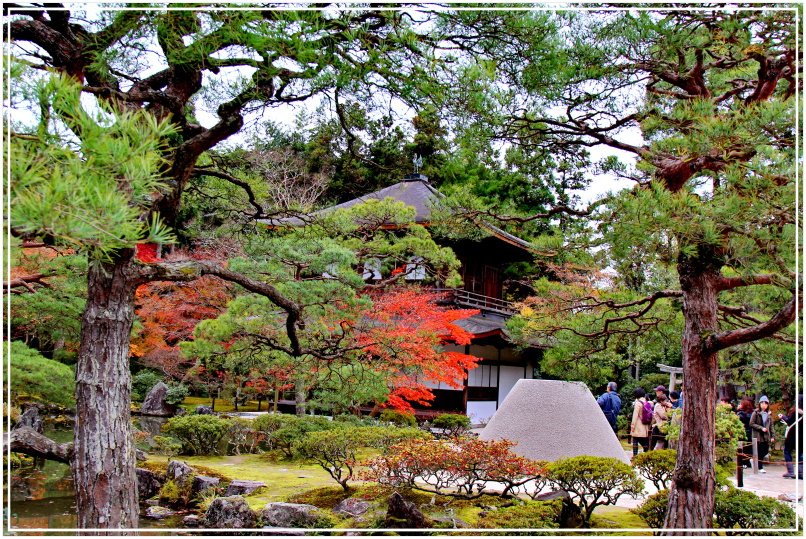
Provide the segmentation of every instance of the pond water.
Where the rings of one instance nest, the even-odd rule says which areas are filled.
[[[68,529],[76,527],[76,515],[73,482],[68,465],[46,460],[41,467],[34,466],[12,469],[10,479],[4,483],[10,486],[10,503],[4,510],[7,514],[5,519],[10,530],[29,528]],[[154,529],[154,534],[159,534],[159,528],[180,528],[183,514],[157,521],[145,518],[143,514],[146,506],[141,506],[139,526],[143,528]],[[46,435],[60,443],[70,441],[73,435],[72,431],[45,431]],[[53,532],[52,535],[62,535],[65,533]]]

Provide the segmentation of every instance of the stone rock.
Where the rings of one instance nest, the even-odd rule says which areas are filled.
[[[173,416],[176,412],[176,407],[165,402],[168,390],[168,386],[162,382],[158,382],[149,392],[143,401],[140,411],[142,415],[160,416],[164,417]]]
[[[164,507],[158,506],[151,506],[146,509],[145,513],[145,517],[158,520],[171,516],[176,513],[170,509]]]
[[[191,495],[194,497],[201,493],[209,488],[212,488],[218,485],[220,481],[219,478],[212,477],[201,475],[196,475],[193,480],[191,491]]]
[[[355,498],[347,498],[338,503],[333,509],[333,512],[354,517],[364,514],[369,509],[370,505],[367,501]]]
[[[201,519],[198,515],[186,515],[182,520],[182,525],[186,527],[199,527]]]
[[[183,461],[171,460],[168,464],[166,474],[166,478],[173,481],[178,484],[183,484],[191,480],[195,472],[193,468]]]
[[[205,527],[218,529],[229,528],[254,528],[256,521],[256,515],[250,508],[242,496],[228,496],[214,499],[211,503],[206,512],[204,518],[204,523]]]
[[[616,458],[629,465],[627,455],[587,386],[580,382],[570,382],[550,380],[519,379],[504,401],[482,431],[479,438],[483,440],[507,439],[516,443],[512,450],[516,454],[534,460],[554,461],[566,457],[586,455]],[[630,402],[625,402],[624,406],[631,406]]]
[[[154,506],[159,505],[160,501],[157,497],[151,497],[153,498],[146,499],[144,502],[145,505],[150,506]]]
[[[283,528],[313,527],[317,520],[317,507],[307,504],[299,504],[280,502],[273,502],[268,504],[260,511],[259,515],[263,523],[272,526]]]
[[[392,528],[427,528],[431,526],[429,520],[417,507],[413,502],[406,501],[401,494],[395,492],[388,498],[388,508],[385,520],[385,527]]]
[[[26,427],[30,427],[39,434],[43,434],[43,422],[39,412],[39,408],[36,404],[31,404],[26,407],[24,411],[20,416],[18,421],[14,428]]]
[[[139,449],[136,449],[135,452],[136,461],[146,461],[148,457],[147,458],[147,454],[143,451]]]
[[[564,490],[557,490],[538,495],[535,499],[538,501],[545,501],[562,500],[562,507],[559,519],[560,528],[577,528],[581,526],[583,521],[581,511],[577,505],[572,502],[570,494]]]
[[[200,415],[211,415],[214,413],[211,407],[203,405],[200,405],[195,408],[195,414]]]
[[[265,483],[258,481],[238,480],[234,480],[229,484],[225,496],[243,495],[247,495],[253,492],[259,488],[265,486]]]
[[[781,493],[777,499],[782,501],[791,503],[795,503],[803,499],[802,495],[798,496],[794,493]]]
[[[163,484],[163,479],[157,474],[149,470],[142,468],[136,468],[136,473],[138,488],[138,495],[140,499],[146,499],[151,498],[158,493]]]

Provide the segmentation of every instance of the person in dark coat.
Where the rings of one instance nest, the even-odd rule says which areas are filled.
[[[602,410],[608,422],[611,426],[614,432],[617,432],[617,417],[621,409],[622,404],[620,398],[616,392],[617,387],[616,383],[611,381],[607,386],[607,391],[598,398],[597,402]]]
[[[750,427],[750,419],[754,411],[754,407],[753,400],[745,396],[740,403],[737,410],[737,414],[744,427],[745,433],[744,442],[740,448],[742,454],[740,458],[740,463],[744,468],[748,468],[750,465],[750,459],[752,455],[752,445],[750,442],[752,438],[752,430]]]
[[[752,432],[752,436],[756,441],[758,468],[758,473],[766,473],[764,466],[764,462],[769,452],[770,444],[775,442],[772,436],[772,415],[769,411],[769,401],[767,396],[762,396],[759,400],[758,408],[752,414],[749,423]]]
[[[802,394],[798,398],[798,403],[797,408],[792,408],[787,416],[778,414],[781,421],[787,425],[785,433],[784,450],[784,458],[787,471],[782,477],[789,478],[795,478],[802,479],[803,445],[803,436],[804,424],[802,420],[803,416],[802,405]],[[793,456],[796,450],[796,444],[799,448],[797,473],[796,475],[793,461]]]

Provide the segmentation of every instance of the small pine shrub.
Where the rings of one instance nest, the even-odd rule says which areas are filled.
[[[677,452],[671,449],[665,449],[641,453],[633,457],[632,462],[633,466],[639,470],[643,475],[649,479],[658,490],[666,489],[670,487],[673,472],[675,467]]]
[[[715,503],[715,525],[721,528],[729,529],[733,528],[752,529],[777,528],[796,528],[796,517],[794,511],[784,503],[769,497],[760,497],[753,493],[735,488],[730,488],[726,491],[717,491]],[[733,532],[727,531],[727,535],[770,535],[770,532]]]
[[[649,527],[653,529],[661,529],[664,523],[667,511],[669,490],[661,490],[647,498],[639,507],[629,510],[637,515],[646,522]]]
[[[460,436],[466,433],[471,427],[471,421],[468,416],[461,414],[441,414],[434,418],[433,423],[433,428],[443,429],[444,433],[451,437]]]
[[[182,448],[183,447],[181,442],[175,438],[168,436],[162,436],[158,435],[153,437],[154,447],[150,450],[159,455],[173,456],[178,455]]]
[[[227,420],[211,415],[187,415],[171,418],[163,427],[163,431],[176,437],[182,443],[182,453],[192,455],[206,455],[219,453],[219,444],[228,432],[229,424]]]
[[[644,483],[633,468],[617,459],[608,457],[578,456],[558,460],[548,465],[547,479],[559,489],[567,491],[582,513],[583,526],[588,527],[593,510],[598,506],[615,504],[622,495],[638,496],[643,492]]]
[[[409,427],[416,427],[417,423],[413,414],[405,413],[390,409],[387,409],[382,411],[379,418],[381,422],[391,423],[398,426]]]
[[[185,399],[188,395],[189,391],[187,386],[183,384],[171,384],[168,389],[167,394],[166,392],[165,402],[170,405],[177,406],[181,404]]]
[[[141,402],[152,388],[164,378],[157,372],[149,370],[142,370],[132,376],[132,400],[134,401]]]

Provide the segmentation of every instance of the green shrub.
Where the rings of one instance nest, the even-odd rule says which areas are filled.
[[[160,489],[158,496],[161,502],[163,502],[174,505],[181,499],[181,490],[177,484],[172,480],[168,479]]]
[[[429,440],[433,438],[431,434],[418,428],[389,426],[370,426],[368,427],[360,427],[360,431],[364,441],[364,446],[379,449],[386,453],[390,447],[403,441],[410,440]]]
[[[365,445],[367,441],[365,430],[372,428],[344,426],[323,431],[308,432],[302,439],[295,442],[293,450],[303,457],[313,461],[323,468],[345,491],[349,491],[348,482],[352,480],[356,463],[356,451]]]
[[[142,370],[132,376],[132,400],[135,401],[141,402],[152,388],[158,383],[163,380],[163,376],[156,372],[151,370]]]
[[[182,449],[182,443],[175,438],[168,436],[160,436],[158,435],[153,437],[154,444],[151,450],[155,453],[160,455],[173,456],[178,454]]]
[[[454,437],[463,435],[465,433],[471,428],[471,421],[468,416],[461,414],[443,414],[435,417],[432,424],[436,428],[443,429],[446,435]]]
[[[638,496],[643,492],[644,483],[633,468],[617,459],[608,457],[578,456],[558,460],[548,465],[547,479],[559,488],[567,491],[578,506],[582,514],[584,528],[589,526],[590,518],[595,508],[602,505],[614,505],[623,494]]]
[[[670,487],[673,472],[675,467],[677,452],[671,449],[665,449],[641,453],[633,457],[632,462],[633,466],[639,470],[643,475],[649,479],[658,490],[666,489]]]
[[[181,441],[183,454],[197,455],[218,454],[218,445],[227,433],[230,424],[227,420],[211,415],[198,415],[194,414],[171,418],[163,427],[163,431],[173,435]]]
[[[715,525],[720,528],[762,529],[769,528],[796,528],[796,519],[794,511],[784,503],[769,497],[760,497],[753,493],[735,488],[731,488],[726,491],[717,491],[715,503]],[[772,532],[740,532],[725,532],[729,535],[770,535]]]
[[[229,425],[227,433],[228,445],[228,453],[238,455],[242,453],[255,453],[262,435],[255,428],[254,420],[239,418],[233,418],[229,420]]]
[[[50,403],[70,408],[75,406],[74,394],[75,388],[75,374],[71,367],[44,357],[37,350],[30,348],[21,341],[11,341],[10,362],[11,399],[15,402],[22,400],[34,400],[46,403]]]
[[[637,515],[646,522],[649,527],[655,529],[662,529],[667,511],[669,490],[661,490],[656,493],[646,498],[644,502],[636,508],[629,510]]]
[[[373,418],[367,417],[362,417],[352,414],[342,414],[334,417],[333,420],[335,422],[355,426],[378,426],[378,421]]]
[[[188,387],[183,384],[171,384],[168,388],[165,399],[165,402],[170,405],[177,406],[181,404],[185,399],[188,395],[189,392]]]
[[[413,414],[404,413],[396,410],[387,409],[382,411],[379,418],[381,422],[391,423],[395,425],[406,427],[416,427],[417,423]]]
[[[281,426],[268,434],[266,441],[269,446],[273,449],[279,449],[287,458],[293,458],[295,454],[295,447],[305,438],[308,433],[332,429],[335,425],[326,418],[315,416],[294,416],[288,415],[281,420]]]
[[[718,490],[715,494],[715,512],[714,527],[727,529],[738,528],[750,530],[754,529],[787,528],[795,529],[796,520],[794,511],[784,503],[769,497],[760,497],[750,492],[730,487],[727,491]],[[646,499],[642,505],[631,511],[641,517],[652,529],[662,529],[666,516],[669,490],[662,490]],[[769,531],[750,532],[726,531],[726,535],[772,535]]]
[[[519,529],[535,529],[558,528],[562,509],[562,500],[553,501],[529,501],[522,504],[500,508],[494,511],[487,511],[482,513],[477,525],[478,528]],[[527,531],[518,533],[507,533],[507,535],[533,535]]]

